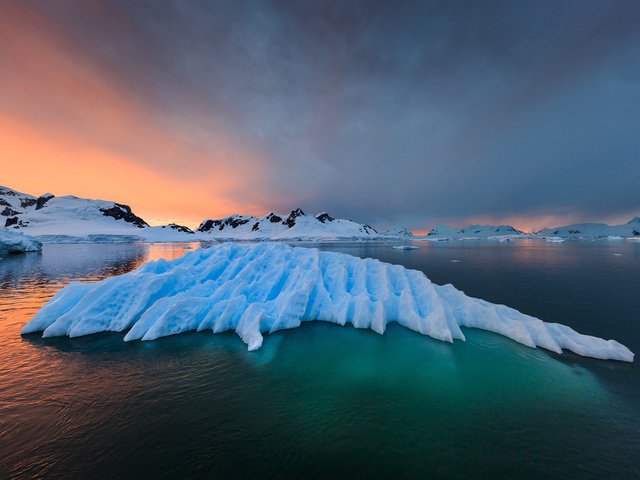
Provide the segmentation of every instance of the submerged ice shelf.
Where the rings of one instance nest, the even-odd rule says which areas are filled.
[[[364,259],[344,254],[272,243],[252,244],[228,243],[190,252],[172,261],[160,260],[146,263],[134,271],[96,283],[72,283],[57,293],[22,330],[23,334],[42,331],[44,337],[65,336],[74,337],[107,331],[126,331],[125,340],[148,340],[189,331],[211,330],[215,333],[234,330],[252,351],[261,347],[264,333],[298,327],[304,321],[320,320],[343,325],[350,323],[357,328],[368,328],[383,334],[388,323],[395,322],[417,332],[444,341],[465,340],[461,327],[478,328],[503,335],[529,347],[542,347],[560,354],[564,348],[584,356],[633,362],[634,353],[618,342],[580,334],[565,325],[544,322],[508,307],[469,297],[451,285],[436,286],[421,272],[371,259]]]

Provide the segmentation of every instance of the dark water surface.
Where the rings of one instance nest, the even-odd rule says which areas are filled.
[[[0,478],[640,478],[640,372],[636,364],[601,361],[531,349],[494,334],[466,329],[467,342],[443,343],[393,325],[383,335],[317,322],[266,337],[262,350],[251,353],[235,334],[190,333],[148,342],[123,343],[121,334],[100,334],[76,339],[21,337],[18,331],[57,290],[72,280],[95,281],[131,270],[150,258],[173,258],[186,252],[184,245],[46,245],[42,253],[0,259]],[[506,244],[487,242],[418,243],[420,250],[398,252],[387,243],[339,243],[314,246],[383,260],[422,270],[436,283],[452,283],[470,295],[505,304],[547,321],[566,323],[581,332],[616,339],[638,353],[640,349],[640,244],[622,241],[550,243],[523,241]]]

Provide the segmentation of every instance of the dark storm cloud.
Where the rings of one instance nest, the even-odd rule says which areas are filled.
[[[210,131],[223,129],[238,142],[258,151],[262,177],[234,192],[240,198],[272,198],[274,209],[284,210],[296,206],[372,222],[403,222],[415,228],[440,218],[456,223],[478,216],[504,217],[566,214],[586,218],[601,218],[640,210],[640,1],[511,1],[478,2],[346,2],[193,2],[36,2],[32,6],[51,21],[60,24],[73,42],[89,53],[97,69],[117,79],[149,105],[156,119],[195,142],[208,140]],[[190,167],[177,161],[176,170]]]

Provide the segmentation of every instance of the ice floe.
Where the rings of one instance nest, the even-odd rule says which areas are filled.
[[[11,229],[0,227],[0,251],[3,251],[11,253],[19,253],[39,251],[43,248],[41,242],[31,237]]]
[[[508,307],[469,297],[451,285],[436,286],[422,272],[372,259],[363,259],[345,254],[289,246],[281,243],[242,244],[226,243],[206,249],[198,249],[172,261],[160,260],[146,263],[134,271],[96,283],[72,283],[56,294],[23,329],[23,334],[42,331],[44,337],[65,336],[76,337],[105,331],[126,332],[125,340],[148,340],[189,331],[235,331],[252,351],[261,347],[264,334],[300,326],[301,322],[317,320],[370,329],[383,334],[388,323],[396,322],[412,330],[442,341],[465,340],[461,327],[482,329],[503,335],[529,347],[541,347],[559,353],[565,348],[583,356],[632,362],[635,354],[618,342],[580,334],[565,325],[544,322]]]

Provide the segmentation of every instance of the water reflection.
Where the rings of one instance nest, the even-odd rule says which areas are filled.
[[[445,344],[392,325],[385,335],[319,323],[267,336],[262,350],[250,353],[234,334],[189,333],[147,342],[123,343],[121,333],[107,333],[72,339],[19,335],[20,329],[59,288],[74,280],[95,281],[129,271],[149,259],[178,257],[188,251],[184,245],[47,245],[42,253],[0,259],[0,478],[85,478],[302,477],[313,471],[320,477],[350,476],[419,478],[427,471],[442,476],[493,478],[499,471],[510,477],[547,476],[636,477],[640,445],[640,384],[636,366],[549,353],[524,347],[497,335],[467,330],[467,343]],[[640,311],[638,266],[640,246],[575,244],[428,244],[416,251],[394,251],[389,243],[312,244],[320,248],[373,257],[426,271],[436,283],[452,283],[471,294],[537,313],[543,318],[601,331],[640,350],[635,312]]]

